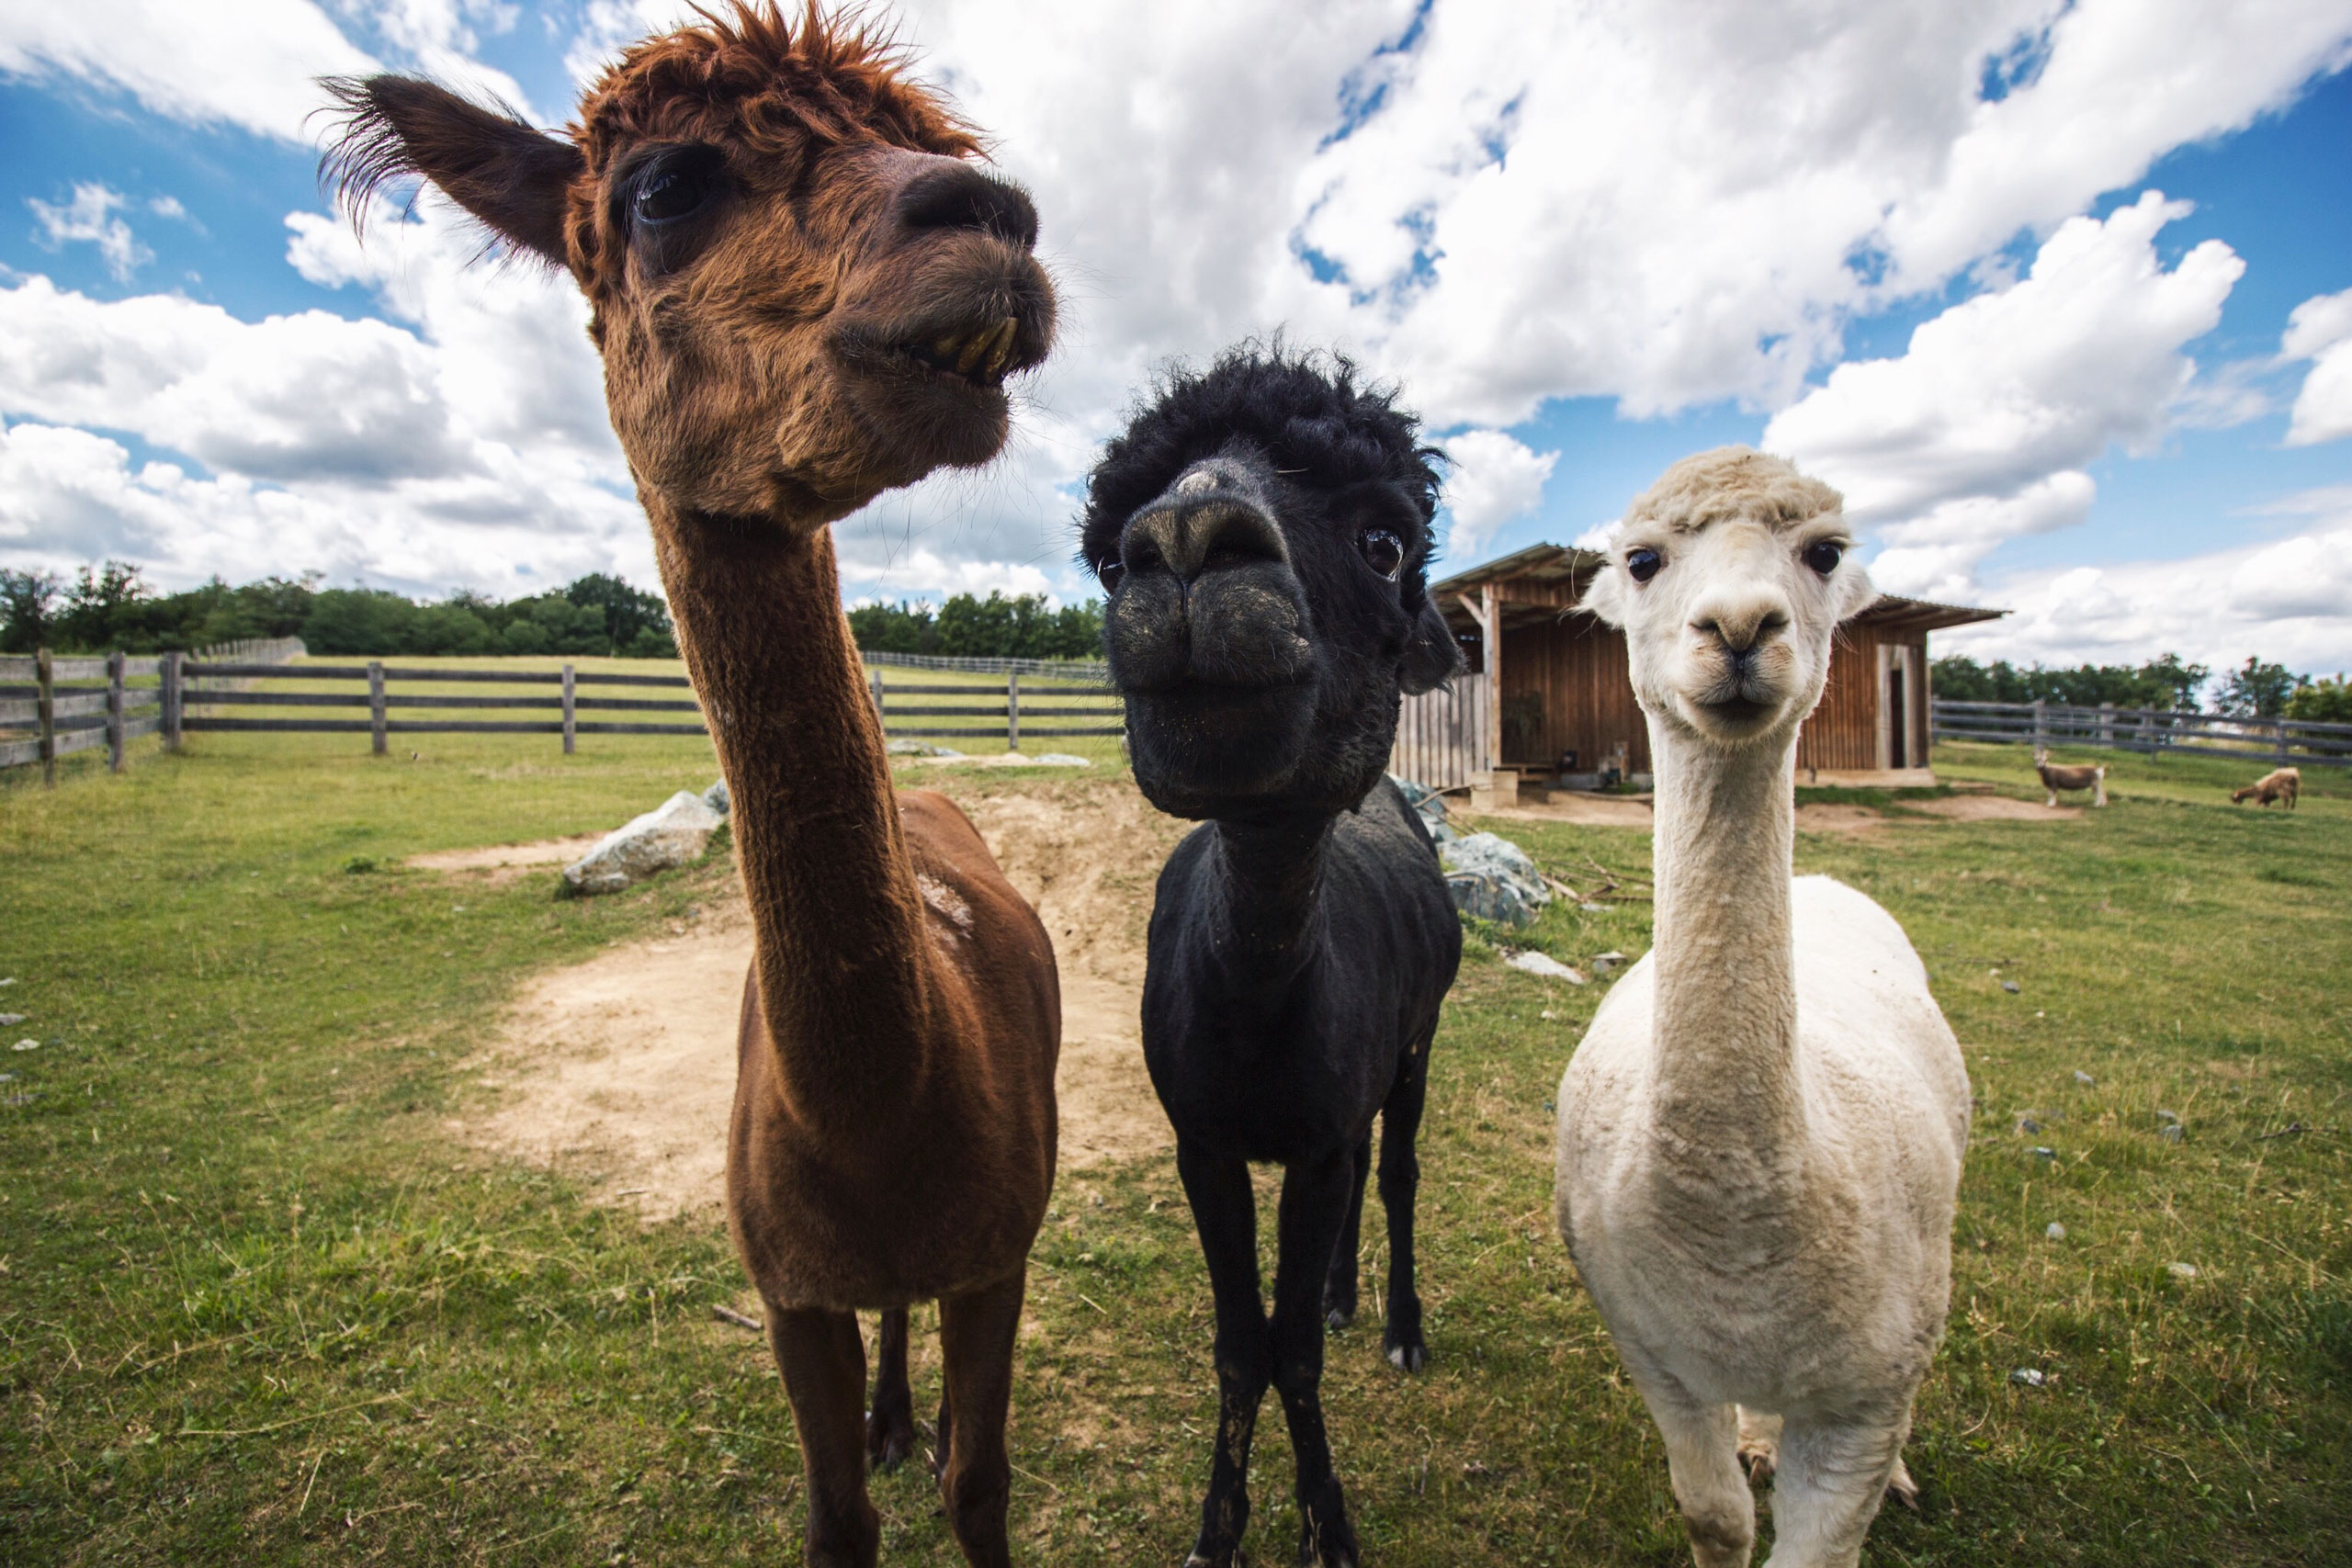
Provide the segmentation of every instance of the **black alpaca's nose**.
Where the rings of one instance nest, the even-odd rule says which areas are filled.
[[[1289,552],[1278,525],[1262,506],[1228,485],[1227,476],[1213,462],[1195,466],[1126,525],[1120,538],[1120,561],[1131,577],[1164,571],[1187,586],[1211,570],[1250,564],[1288,564]]]
[[[1037,214],[1028,196],[1017,186],[964,163],[943,159],[903,186],[897,199],[897,220],[908,231],[969,229],[982,231],[1024,249],[1035,248],[1038,229]]]

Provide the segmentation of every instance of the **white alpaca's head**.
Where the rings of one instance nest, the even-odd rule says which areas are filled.
[[[1724,447],[1681,459],[1630,507],[1607,564],[1586,592],[1581,606],[1625,631],[1634,691],[1645,712],[1704,741],[1728,749],[1786,739],[1820,700],[1836,626],[1875,596],[1864,570],[1848,558],[1853,542],[1837,491],[1802,475],[1788,462],[1742,447]]]

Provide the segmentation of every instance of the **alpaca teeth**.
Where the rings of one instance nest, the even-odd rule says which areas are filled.
[[[992,379],[1001,378],[1014,352],[1014,342],[1017,332],[1017,321],[1008,316],[999,320],[984,340],[989,344],[986,364],[987,374]]]
[[[933,354],[943,361],[955,362],[964,346],[958,338],[949,335],[934,341],[931,347]]]
[[[977,334],[966,341],[956,359],[955,367],[958,374],[968,377],[978,369],[987,351],[989,334]]]

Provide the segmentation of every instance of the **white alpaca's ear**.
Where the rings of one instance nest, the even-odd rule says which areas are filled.
[[[1879,594],[1867,571],[1859,562],[1849,564],[1837,577],[1840,596],[1837,618],[1841,621],[1860,613],[1875,601]]]
[[[1596,616],[1609,626],[1621,627],[1624,625],[1623,578],[1622,570],[1613,561],[1597,572],[1577,604],[1577,608]]]

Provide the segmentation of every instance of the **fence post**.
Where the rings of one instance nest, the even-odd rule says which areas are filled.
[[[53,788],[55,784],[55,727],[52,653],[47,647],[36,650],[38,746],[44,788]]]
[[[2033,722],[2032,743],[2037,751],[2046,748],[2046,699],[2036,699],[2033,705]]]
[[[2111,748],[2113,743],[2115,705],[2111,701],[2100,704],[2100,711],[2098,722],[2098,744],[2103,748]]]
[[[888,728],[884,692],[884,677],[882,670],[877,666],[869,671],[868,680],[871,698],[879,726],[887,739]]]
[[[1007,673],[1007,751],[1019,751],[1019,723],[1018,705],[1019,674],[1016,670]]]
[[[161,727],[164,750],[178,751],[181,743],[184,675],[182,666],[185,655],[175,651],[163,655],[159,697]]]
[[[561,668],[562,750],[564,754],[571,755],[575,753],[575,671],[573,663],[566,661]]]
[[[107,666],[107,724],[110,772],[120,774],[125,765],[125,655],[119,649],[108,654]]]
[[[2290,751],[2288,722],[2283,716],[2275,721],[2277,743],[2277,765],[2283,767],[2288,763]]]
[[[371,752],[376,755],[386,755],[388,750],[387,729],[387,704],[384,671],[382,662],[371,660],[368,665],[371,734]]]

